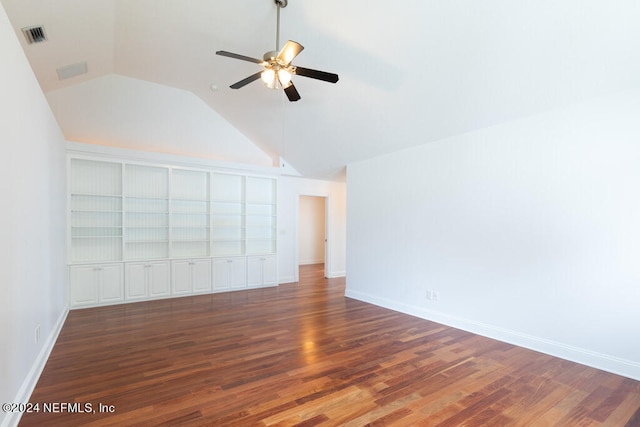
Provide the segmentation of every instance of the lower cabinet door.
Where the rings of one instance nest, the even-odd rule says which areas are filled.
[[[98,271],[100,296],[99,301],[101,303],[110,303],[124,301],[123,271],[122,264],[114,264],[110,265],[100,266]]]
[[[213,289],[218,291],[223,290],[241,289],[246,288],[247,284],[246,257],[231,257],[229,258],[214,258],[212,262],[212,275]]]
[[[277,285],[277,261],[276,257],[271,255],[272,256],[266,256],[262,258],[264,258],[263,265],[263,286],[273,286]]]
[[[88,306],[98,304],[98,290],[97,271],[95,266],[71,266],[69,272],[70,296],[70,306],[75,307]]]
[[[247,261],[245,257],[233,257],[235,258],[230,258],[231,262],[229,264],[230,284],[231,288],[236,289],[247,288]]]
[[[70,282],[70,303],[71,307],[77,307],[90,306],[124,301],[123,270],[122,264],[96,264],[94,265],[76,265],[70,267],[69,284]]]
[[[202,293],[211,291],[211,259],[203,259],[201,260],[194,260],[191,265],[192,269],[193,292]]]
[[[143,262],[127,263],[125,266],[125,300],[138,300],[168,296],[171,294],[170,281],[170,265],[168,261],[154,261],[150,262]]]
[[[148,282],[149,296],[153,298],[156,297],[165,297],[171,295],[170,280],[170,264],[167,260],[162,262],[154,262],[149,264],[148,271],[149,269]]]
[[[212,281],[213,289],[217,291],[226,290],[230,289],[230,279],[229,275],[230,265],[228,258],[214,258],[212,261]]]
[[[188,260],[178,260],[172,261],[171,270],[171,295],[182,295],[192,293],[192,261]]]
[[[143,299],[148,296],[147,287],[147,264],[139,263],[129,263],[125,265],[125,300],[134,300]]]
[[[248,283],[249,287],[271,286],[276,285],[277,280],[276,275],[276,257],[272,255],[266,255],[264,256],[255,256],[249,257],[247,261],[248,265],[247,272],[248,270]]]

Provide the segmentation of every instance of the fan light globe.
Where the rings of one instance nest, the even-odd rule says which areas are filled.
[[[278,79],[283,88],[287,87],[290,84],[292,76],[290,72],[284,69],[279,69],[277,75],[278,73]]]
[[[261,74],[261,78],[265,85],[270,88],[275,88],[276,82],[275,76],[275,72],[273,69],[269,68],[264,70]]]

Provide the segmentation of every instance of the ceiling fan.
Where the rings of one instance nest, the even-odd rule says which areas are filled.
[[[230,88],[235,89],[239,89],[252,82],[261,78],[267,87],[275,89],[283,88],[288,99],[292,102],[297,101],[301,98],[291,79],[293,75],[297,75],[333,83],[337,82],[339,78],[337,74],[295,66],[291,63],[295,58],[305,47],[294,41],[290,40],[280,49],[279,44],[280,22],[280,9],[287,6],[289,0],[274,0],[277,8],[276,50],[267,52],[263,56],[262,60],[246,56],[225,51],[217,51],[216,54],[223,56],[255,63],[265,67],[263,70],[252,75],[231,85]]]

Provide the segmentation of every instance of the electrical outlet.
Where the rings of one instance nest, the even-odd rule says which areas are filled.
[[[432,300],[437,301],[439,300],[439,295],[438,291],[432,291]]]
[[[38,323],[35,328],[35,343],[38,344],[40,339],[40,326]]]

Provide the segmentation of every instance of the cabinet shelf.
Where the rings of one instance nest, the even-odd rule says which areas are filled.
[[[178,216],[183,216],[181,215],[190,216],[209,216],[208,212],[204,212],[184,211],[175,211],[175,210],[171,212],[171,215]]]
[[[172,197],[171,200],[175,202],[194,203],[207,204],[211,201],[207,199],[188,198],[176,197]]]
[[[244,204],[244,202],[240,200],[228,200],[218,199],[214,199],[210,201],[212,202],[210,203],[217,204]]]
[[[74,229],[120,229],[123,227],[117,226],[110,226],[92,225],[86,226],[72,225],[71,228]]]
[[[123,198],[122,194],[106,194],[90,193],[72,192],[70,194],[72,198],[75,197],[99,198],[103,198],[107,197],[112,198]]]
[[[170,211],[137,211],[127,210],[126,212],[127,214],[144,215],[168,215]]]
[[[117,235],[113,236],[109,235],[97,235],[93,236],[73,236],[70,238],[75,239],[118,239],[122,238],[122,235]]]
[[[133,199],[138,200],[150,200],[157,201],[155,200],[166,201],[170,199],[167,197],[143,196],[145,195],[126,195],[122,196],[126,199],[131,200]]]
[[[72,213],[76,212],[81,213],[103,213],[116,214],[120,214],[124,211],[120,210],[114,210],[94,209],[71,209]]]

